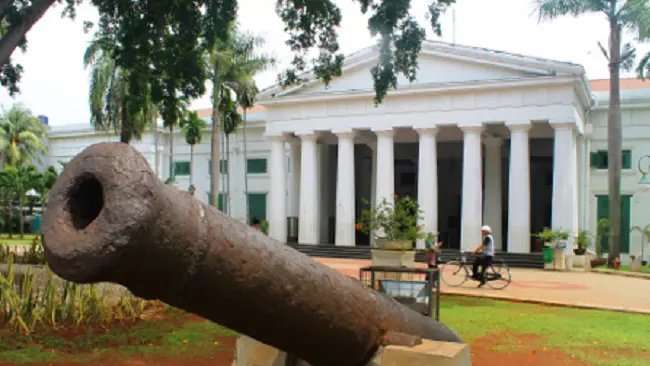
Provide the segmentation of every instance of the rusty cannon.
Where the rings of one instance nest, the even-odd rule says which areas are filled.
[[[143,156],[130,146],[122,143],[102,143],[88,147],[68,164],[51,191],[42,226],[45,254],[50,267],[60,278],[79,283],[112,282],[124,285],[136,295],[146,299],[158,299],[247,335],[315,365],[357,366],[365,364],[373,355],[388,332],[396,332],[438,341],[461,342],[457,334],[445,325],[408,309],[391,298],[368,289],[358,281],[317,262],[290,247],[238,222],[172,186],[163,184],[154,174]]]

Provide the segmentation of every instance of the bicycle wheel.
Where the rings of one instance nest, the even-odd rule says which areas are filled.
[[[486,274],[487,278],[487,285],[491,288],[496,290],[500,290],[504,289],[510,285],[511,281],[511,272],[509,268],[505,263],[502,262],[492,263]]]
[[[457,261],[450,261],[440,267],[440,271],[442,280],[447,286],[454,287],[459,287],[467,281],[469,277],[469,273],[464,265]]]

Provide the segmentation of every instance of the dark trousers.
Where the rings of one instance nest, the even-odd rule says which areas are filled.
[[[485,282],[485,276],[487,269],[491,264],[493,260],[492,256],[480,255],[475,258],[473,265],[473,278],[482,282]],[[478,275],[478,268],[480,264],[481,269],[480,278]]]

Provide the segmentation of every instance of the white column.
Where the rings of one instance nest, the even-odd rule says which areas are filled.
[[[492,235],[494,240],[495,250],[499,251],[503,250],[502,209],[502,156],[501,151],[503,143],[503,139],[495,137],[490,137],[484,140],[485,150],[485,173],[484,206],[484,224],[490,226],[492,230]]]
[[[270,204],[270,215],[268,216],[269,226],[269,236],[281,242],[287,242],[287,226],[286,219],[287,215],[286,204],[286,171],[286,162],[285,139],[283,136],[270,136],[271,145],[270,166],[270,192],[269,196]]]
[[[344,133],[337,133],[338,141],[338,154],[336,193],[336,219],[335,244],[338,246],[355,246],[355,177],[354,164],[355,160],[354,153],[354,132],[346,132]]]
[[[318,244],[320,227],[317,214],[318,204],[318,173],[317,169],[318,161],[317,156],[318,152],[317,145],[317,134],[300,135],[302,140],[301,153],[301,175],[299,225],[299,235],[298,242],[301,244]]]
[[[482,214],[482,165],[481,138],[482,126],[461,127],[464,133],[463,160],[462,194],[461,217],[461,250],[466,251],[471,250],[480,244],[481,240]]]
[[[437,130],[435,128],[417,129],[419,136],[419,151],[418,174],[418,203],[423,213],[419,224],[423,225],[423,231],[437,233],[438,229],[438,196],[437,151],[436,134]],[[417,240],[417,247],[424,250],[424,240]]]
[[[568,231],[570,235],[568,250],[572,250],[573,237],[577,235],[578,221],[577,153],[576,135],[574,123],[567,123],[565,124],[551,124],[555,131],[554,146],[554,163],[553,186],[552,211],[552,228],[556,230]]]
[[[531,207],[530,200],[531,196],[530,189],[530,159],[529,136],[530,124],[514,124],[509,126],[511,134],[510,159],[509,180],[508,209],[508,252],[513,253],[530,253],[530,215]]]
[[[371,193],[370,204],[372,209],[376,208],[377,196],[377,189],[376,191],[377,185],[377,143],[373,142],[368,145],[372,152],[371,171]],[[371,234],[370,237],[370,247],[376,247],[375,239],[376,241],[375,236]]]
[[[384,199],[390,203],[393,203],[394,189],[394,140],[393,142],[394,133],[391,129],[387,131],[375,131],[377,137],[376,160],[376,171],[375,202],[378,206]]]
[[[301,169],[301,140],[297,138],[291,141],[290,146],[290,180],[288,193],[289,195],[288,217],[299,217],[300,199],[300,191]]]

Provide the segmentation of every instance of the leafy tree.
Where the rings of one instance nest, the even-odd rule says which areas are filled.
[[[42,213],[44,213],[46,204],[48,197],[50,191],[56,182],[58,178],[58,173],[54,166],[49,166],[41,175],[41,180],[40,184],[35,188],[41,197]]]
[[[139,95],[150,88],[153,102],[160,105],[163,120],[175,121],[179,119],[177,95],[181,94],[191,99],[201,96],[205,90],[204,82],[207,76],[202,58],[205,49],[213,50],[218,40],[227,41],[229,26],[235,20],[238,4],[237,0],[156,0],[144,1],[122,0],[89,0],[99,11],[98,38],[111,40],[115,47],[113,51],[116,65],[131,72],[130,85],[132,95]],[[279,76],[283,86],[303,82],[308,66],[309,50],[318,49],[318,56],[312,60],[313,75],[327,84],[335,77],[341,75],[343,57],[339,52],[337,31],[342,19],[340,8],[331,0],[276,0],[276,12],[285,24],[285,30],[289,36],[287,43],[295,55],[291,68]],[[380,104],[388,90],[397,86],[397,74],[402,72],[410,81],[416,78],[418,54],[426,32],[411,16],[411,0],[351,0],[358,2],[362,14],[370,13],[368,27],[371,34],[379,37],[380,60],[372,70],[376,93],[375,101]],[[22,68],[10,64],[10,56],[17,47],[26,45],[25,35],[56,0],[3,0],[0,4],[0,22],[2,31],[0,41],[0,66],[2,70],[2,84],[17,92],[16,87]],[[437,35],[441,33],[439,18],[457,0],[428,0],[429,24]],[[62,14],[75,17],[75,7],[82,0],[58,0],[66,4]],[[144,100],[133,105],[134,110],[139,110]]]
[[[194,146],[201,143],[203,136],[203,132],[207,125],[205,121],[199,117],[197,112],[192,111],[189,112],[187,117],[180,122],[181,131],[186,141],[190,146],[190,186],[193,186],[194,162]]]
[[[220,108],[223,118],[223,130],[226,141],[225,147],[226,155],[226,175],[227,179],[226,190],[227,203],[226,206],[228,212],[231,206],[231,183],[230,160],[230,135],[236,132],[239,127],[242,123],[242,118],[237,109],[238,107],[237,100],[232,96],[233,92],[228,89],[221,104]]]
[[[14,194],[13,198],[18,199],[19,205],[19,222],[20,238],[24,238],[24,205],[27,199],[27,192],[33,189],[39,189],[43,182],[42,174],[33,166],[29,165],[30,166],[22,166],[18,167],[10,166],[5,167],[4,171],[0,172],[0,184],[9,188],[9,190]],[[11,224],[11,215],[9,219],[10,226]],[[12,212],[13,208],[9,210]]]
[[[588,13],[603,14],[608,23],[610,36],[608,50],[599,43],[600,49],[609,62],[610,84],[610,94],[608,114],[608,181],[610,246],[608,260],[610,264],[620,255],[620,243],[621,229],[620,225],[621,201],[622,137],[620,102],[620,69],[629,70],[633,68],[635,53],[634,47],[630,43],[622,44],[622,29],[631,30],[639,40],[648,40],[650,36],[650,5],[647,0],[537,0],[539,15],[540,19],[554,19],[561,16],[569,15],[575,17]],[[650,71],[647,63],[650,58],[650,54],[644,58],[638,69],[640,74]]]
[[[91,114],[91,125],[100,130],[113,129],[120,137],[120,141],[128,144],[133,139],[140,140],[143,132],[155,124],[157,113],[156,105],[151,101],[151,94],[149,90],[144,90],[141,94],[136,96],[132,94],[130,84],[131,72],[116,65],[113,52],[113,45],[102,39],[95,39],[90,43],[84,55],[84,68],[91,67],[91,73],[89,93],[89,102]],[[141,99],[145,101],[141,104],[136,102]]]
[[[46,148],[42,140],[46,137],[46,128],[42,121],[30,113],[32,112],[19,104],[12,107],[0,120],[0,151],[2,155],[3,162],[8,165],[16,166],[25,164],[30,165],[35,161],[42,163],[42,159],[40,155],[46,153]]]

